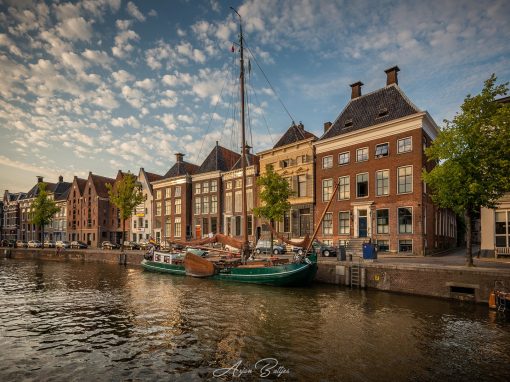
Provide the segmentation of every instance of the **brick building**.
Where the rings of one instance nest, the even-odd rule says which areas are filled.
[[[217,141],[215,146],[192,177],[193,199],[192,197],[193,215],[193,238],[200,238],[212,234],[222,232],[222,218],[223,194],[222,172],[229,171],[240,158],[240,154],[220,146]]]
[[[67,234],[68,240],[80,240],[92,247],[99,247],[102,241],[110,241],[114,243],[120,243],[122,235],[121,221],[118,209],[114,205],[110,203],[106,184],[111,184],[113,187],[116,182],[120,181],[124,175],[120,170],[117,175],[116,179],[95,175],[90,171],[87,179],[74,178],[67,200]],[[130,227],[130,218],[126,222],[126,227]]]
[[[4,239],[13,240],[17,240],[22,238],[21,230],[20,207],[19,203],[21,199],[25,198],[25,193],[20,192],[16,193],[9,192],[8,190],[5,190],[3,197],[3,214],[2,237]]]
[[[153,187],[150,183],[162,179],[163,176],[145,171],[144,168],[140,168],[138,177],[138,181],[141,186],[143,197],[144,195],[144,200],[140,205],[135,208],[131,223],[131,236],[130,240],[137,242],[150,239],[152,234],[153,224]]]
[[[242,223],[242,199],[243,195],[242,176],[242,169],[241,156],[230,170],[222,173],[223,201],[223,234],[231,236],[239,240],[243,240]],[[258,225],[258,219],[253,215],[252,211],[257,202],[257,197],[256,180],[259,175],[259,157],[248,152],[246,156],[246,192],[248,220],[248,240],[255,243],[260,236],[262,227]]]
[[[266,150],[257,154],[260,161],[260,176],[264,175],[268,166],[272,166],[275,171],[290,183],[294,196],[288,199],[292,207],[285,215],[283,221],[278,223],[277,230],[290,238],[297,238],[313,234],[314,192],[314,159],[313,142],[317,139],[315,135],[305,130],[301,123],[297,125],[293,124],[282,136],[272,149]]]
[[[192,180],[191,176],[198,170],[198,166],[183,160],[184,154],[176,153],[176,162],[169,170],[162,179],[152,182],[154,201],[154,237],[157,242],[176,240],[184,241],[192,237]]]
[[[435,208],[421,179],[422,169],[428,166],[424,150],[438,134],[438,127],[429,114],[417,108],[400,89],[397,78],[398,66],[386,70],[387,78],[386,86],[365,95],[361,94],[362,82],[352,84],[351,99],[333,123],[326,123],[324,133],[314,145],[316,152],[316,222],[320,218],[333,192],[335,185],[339,183],[338,193],[323,221],[318,235],[323,241],[333,244],[343,243],[353,239],[370,240],[378,244],[380,251],[400,252],[422,254],[442,245],[455,245],[456,223],[453,213]],[[447,239],[439,241],[440,236]]]

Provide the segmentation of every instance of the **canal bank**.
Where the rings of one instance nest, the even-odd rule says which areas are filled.
[[[469,267],[436,263],[423,264],[404,263],[404,259],[394,259],[390,262],[341,261],[320,259],[318,266],[318,272],[315,280],[323,283],[380,290],[390,292],[461,300],[480,303],[486,303],[496,281],[502,282],[505,286],[510,287],[510,268],[498,268],[496,263],[493,267]],[[15,259],[34,259],[54,261],[98,262],[139,266],[143,256],[143,252],[137,251],[127,251],[122,254],[118,251],[86,250],[66,250],[58,253],[53,249],[2,249],[3,257]],[[424,262],[428,259],[422,258]]]

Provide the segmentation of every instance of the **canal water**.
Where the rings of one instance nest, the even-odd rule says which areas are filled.
[[[455,302],[322,285],[296,289],[233,284],[144,272],[140,268],[105,264],[70,262],[47,262],[0,259],[0,380],[104,381],[149,380],[183,381],[222,380],[341,381],[508,381],[510,376],[510,321],[485,307]]]

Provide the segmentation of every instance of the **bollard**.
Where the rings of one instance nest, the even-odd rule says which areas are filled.
[[[345,278],[344,282],[346,286],[349,286],[350,284],[350,266],[346,266],[345,273]]]
[[[127,255],[123,253],[120,253],[119,256],[119,264],[122,265],[126,265],[127,261]]]
[[[366,268],[361,268],[361,280],[360,284],[361,288],[365,288],[366,286]]]
[[[4,257],[7,258],[11,258],[11,250],[9,249],[4,249]]]

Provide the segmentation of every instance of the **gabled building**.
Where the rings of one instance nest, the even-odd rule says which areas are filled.
[[[138,176],[138,181],[141,186],[143,197],[144,195],[144,201],[136,207],[132,218],[131,229],[131,240],[138,243],[142,240],[148,240],[151,238],[153,226],[153,206],[154,208],[153,199],[153,187],[151,183],[163,179],[162,175],[151,173],[144,170],[144,168],[140,168]]]
[[[184,241],[192,237],[192,176],[198,170],[199,166],[183,160],[184,154],[176,153],[176,162],[163,177],[162,179],[151,182],[153,188],[154,204],[154,227],[153,229],[155,241],[159,242],[175,240]]]
[[[332,124],[326,123],[323,135],[314,144],[316,155],[316,203],[315,220],[318,222],[338,182],[340,188],[322,223],[318,236],[325,242],[337,245],[358,240],[377,243],[380,251],[423,254],[441,246],[456,245],[456,222],[454,214],[447,210],[439,210],[433,204],[421,176],[422,168],[431,169],[424,152],[438,133],[438,127],[429,114],[413,104],[398,85],[398,66],[385,70],[387,77],[386,86],[365,95],[361,94],[362,82],[351,84],[351,99]]]
[[[3,215],[2,238],[9,240],[14,240],[23,239],[22,235],[21,226],[20,205],[20,201],[24,198],[26,194],[22,192],[14,193],[5,190],[3,197]]]
[[[223,186],[221,173],[230,170],[239,159],[241,155],[221,146],[216,141],[216,145],[192,177],[192,183],[193,195],[192,199],[193,211],[193,237],[198,238],[222,232],[222,214],[221,214],[223,203]]]
[[[59,176],[59,180],[52,188],[48,187],[48,196],[55,201],[55,203],[59,210],[54,216],[50,224],[46,225],[44,231],[44,240],[54,241],[61,240],[66,240],[67,236],[66,230],[67,226],[66,222],[67,220],[67,199],[72,183],[63,181],[63,176]]]
[[[263,176],[270,165],[274,171],[286,179],[289,183],[294,195],[289,199],[292,207],[285,215],[282,222],[278,222],[277,230],[289,238],[297,238],[313,234],[314,195],[314,159],[313,142],[318,139],[315,135],[305,130],[303,124],[292,124],[275,145],[272,149],[266,150],[257,154],[260,161],[260,175]]]
[[[222,173],[223,211],[223,233],[239,240],[243,239],[242,225],[242,199],[243,195],[242,172],[242,167],[241,156],[230,170]],[[248,152],[250,148],[248,146],[246,157],[246,184],[244,188],[246,190],[248,221],[248,240],[255,244],[261,234],[261,228],[258,223],[258,219],[253,214],[253,208],[257,202],[257,195],[256,180],[259,174],[259,157]]]

